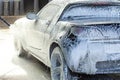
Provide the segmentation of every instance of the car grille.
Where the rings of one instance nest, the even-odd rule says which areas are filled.
[[[117,60],[113,61],[107,61],[97,62],[96,64],[96,68],[99,69],[109,69],[113,68],[111,69],[116,68],[120,68],[120,60]]]
[[[120,73],[120,60],[116,60],[114,61],[104,61],[98,62],[96,63],[97,73]]]

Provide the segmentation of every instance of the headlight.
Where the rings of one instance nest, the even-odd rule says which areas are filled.
[[[101,38],[102,40],[103,36],[102,33],[99,29],[99,28],[92,26],[81,27],[77,26],[79,27],[76,26],[71,28],[71,33],[74,34],[74,35],[80,37],[78,38],[91,39],[100,39]]]
[[[88,31],[88,27],[81,27],[77,26],[79,27],[72,27],[71,29],[71,33],[74,35],[79,37],[80,38],[84,38],[84,39],[88,38],[89,35],[87,29]]]
[[[82,33],[84,29],[81,27],[72,27],[71,29],[71,33],[72,33],[76,36],[80,35],[80,33]]]

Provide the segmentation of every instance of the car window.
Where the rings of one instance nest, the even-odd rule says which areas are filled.
[[[52,20],[52,18],[56,15],[60,8],[59,6],[55,5],[49,5],[45,7],[42,9],[43,10],[39,12],[38,15],[40,18],[40,19],[45,20]]]
[[[70,5],[70,6],[66,8],[60,19],[61,20],[69,20],[67,21],[72,20],[76,20],[85,19],[100,18],[120,18],[120,6],[118,5],[87,5],[73,4],[75,5]]]

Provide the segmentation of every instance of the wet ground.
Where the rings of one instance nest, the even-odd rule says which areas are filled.
[[[21,58],[17,57],[16,53],[14,49],[13,43],[12,39],[13,40],[10,32],[9,29],[2,29],[1,27],[0,32],[0,80],[50,80],[50,73],[49,68],[48,68],[43,64],[33,57],[27,58]]]

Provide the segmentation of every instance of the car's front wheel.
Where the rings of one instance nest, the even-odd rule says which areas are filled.
[[[67,65],[62,52],[60,48],[58,47],[56,47],[53,51],[51,57],[51,74],[52,80],[73,80],[71,75],[70,72],[70,71]],[[75,78],[74,80],[76,80]]]
[[[25,54],[25,50],[24,50],[20,41],[20,40],[14,38],[14,43],[15,49],[17,53],[17,54],[19,57],[23,57],[27,54]]]

